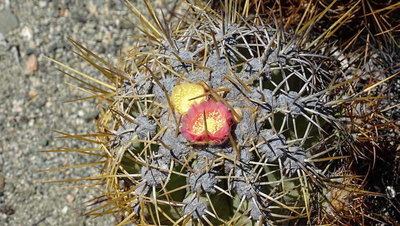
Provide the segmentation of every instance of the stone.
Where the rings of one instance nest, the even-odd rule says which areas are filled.
[[[1,193],[4,189],[6,183],[5,178],[4,176],[0,174],[0,191]]]
[[[21,30],[20,34],[24,39],[29,41],[32,40],[33,36],[33,33],[31,28],[27,26],[24,26]]]
[[[30,55],[27,60],[26,62],[25,69],[26,73],[31,74],[37,71],[38,71],[39,67],[39,65],[37,57],[34,55]]]
[[[0,206],[0,213],[2,213],[6,215],[13,215],[15,213],[15,209],[11,206],[6,204],[2,204],[4,205]]]
[[[11,11],[7,10],[2,10],[4,11],[0,11],[0,33],[6,34],[7,33],[19,27],[19,23],[18,19]]]
[[[39,0],[38,4],[40,8],[45,8],[47,5],[47,1],[42,1],[44,0],[40,1]]]
[[[3,33],[0,32],[0,45],[6,45],[6,41]]]
[[[75,197],[73,195],[69,194],[66,196],[67,201],[70,203],[72,203],[74,201]]]

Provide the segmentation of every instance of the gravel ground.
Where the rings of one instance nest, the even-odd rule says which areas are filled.
[[[89,147],[84,143],[70,140],[54,139],[57,135],[52,129],[78,134],[95,132],[94,120],[98,113],[95,109],[95,101],[68,103],[62,102],[85,96],[84,93],[67,85],[71,80],[56,70],[56,66],[48,61],[44,56],[54,58],[90,75],[97,75],[98,73],[72,53],[71,46],[66,38],[70,37],[82,43],[101,56],[110,59],[120,55],[120,51],[129,48],[133,40],[127,36],[135,31],[128,19],[132,17],[127,9],[117,0],[0,0],[0,153],[0,225],[109,225],[115,223],[112,216],[90,218],[82,216],[84,202],[97,193],[93,190],[69,188],[70,184],[44,184],[39,181],[83,177],[96,174],[96,168],[60,171],[49,173],[39,173],[37,170],[68,165],[85,163],[95,160],[88,156],[53,153],[38,153],[39,150],[47,150],[56,147],[70,147],[74,148]]]

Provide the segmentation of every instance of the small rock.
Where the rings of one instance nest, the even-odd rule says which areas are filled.
[[[34,90],[30,90],[28,93],[28,96],[31,98],[33,98],[37,96],[38,94],[38,92]]]
[[[33,32],[32,32],[31,28],[30,28],[26,26],[24,26],[21,31],[20,34],[24,39],[29,41],[32,40],[33,36]]]
[[[39,7],[43,8],[47,6],[47,1],[39,1],[38,5],[39,3]]]
[[[5,44],[5,37],[4,37],[4,34],[0,32],[0,44],[3,44],[3,45]],[[4,44],[3,43],[4,43]]]
[[[59,11],[60,16],[67,17],[68,17],[70,13],[68,9],[61,8]]]
[[[69,194],[66,196],[67,201],[70,203],[72,203],[74,201],[75,197],[73,195]]]
[[[38,145],[43,147],[48,146],[50,142],[49,141],[48,139],[41,139],[38,141]]]
[[[23,104],[23,100],[16,100],[12,102],[12,106],[11,111],[13,113],[17,113],[22,112],[23,108],[22,109]]]
[[[85,111],[81,110],[80,109],[77,113],[79,117],[83,117],[85,115]]]
[[[36,56],[35,55],[31,55],[28,58],[27,62],[26,60],[26,72],[30,74],[34,72],[38,71],[39,67],[39,64]]]
[[[6,34],[7,33],[17,28],[18,28],[19,24],[18,18],[10,11],[8,10],[3,10],[5,11],[0,11],[0,33]]]
[[[34,54],[38,54],[38,49],[37,51],[36,47],[32,48],[29,48],[25,49],[25,55],[29,56],[30,55]]]
[[[61,213],[66,214],[67,213],[69,208],[67,207],[69,206],[64,206],[62,210],[61,209]]]
[[[1,206],[0,207],[0,213],[2,213],[8,215],[13,215],[15,213],[15,209],[10,206],[10,205],[5,204]]]
[[[99,112],[95,110],[91,111],[87,113],[82,117],[88,122],[96,118],[97,116],[98,118]]]
[[[95,6],[92,2],[92,4],[89,4],[87,7],[89,11],[89,13],[96,15],[98,11],[96,5]]]
[[[0,192],[4,190],[5,184],[5,177],[2,175],[0,175]]]

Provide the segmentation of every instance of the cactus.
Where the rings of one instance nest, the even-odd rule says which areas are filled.
[[[99,133],[94,141],[78,135],[79,139],[100,144],[103,167],[100,174],[89,178],[105,184],[104,199],[98,206],[88,211],[89,216],[117,212],[125,223],[166,225],[196,223],[215,225],[301,223],[344,222],[334,216],[345,217],[360,206],[355,203],[344,209],[343,201],[369,192],[363,191],[363,183],[348,169],[340,167],[350,162],[347,149],[352,147],[352,139],[343,122],[346,109],[352,102],[343,98],[343,91],[351,82],[340,78],[341,64],[333,58],[334,54],[344,54],[331,44],[326,44],[311,37],[308,23],[296,31],[281,28],[278,20],[266,19],[256,13],[254,19],[242,18],[250,13],[249,8],[231,1],[224,7],[221,15],[202,2],[186,3],[177,23],[164,24],[147,1],[143,1],[148,8],[152,21],[143,17],[137,8],[128,1],[123,1],[142,24],[138,27],[145,35],[139,36],[145,44],[139,44],[120,60],[120,67],[113,67],[77,42],[71,41],[82,57],[96,67],[109,81],[105,82],[83,75],[99,86],[79,80],[103,104],[98,126]],[[251,5],[256,1],[243,1]],[[69,68],[54,59],[57,64]],[[309,48],[316,45],[320,48]]]

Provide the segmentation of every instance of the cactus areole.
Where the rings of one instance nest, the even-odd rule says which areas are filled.
[[[202,142],[207,143],[213,145],[217,145],[223,143],[227,139],[229,135],[232,122],[232,114],[224,104],[220,102],[216,102],[212,100],[208,100],[198,104],[193,104],[190,108],[188,112],[183,118],[182,133],[184,137],[190,141],[195,142]]]

